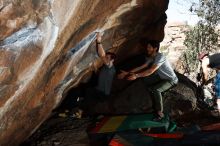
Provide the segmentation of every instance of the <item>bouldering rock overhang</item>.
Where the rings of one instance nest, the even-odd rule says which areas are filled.
[[[60,102],[68,90],[78,84],[86,73],[90,72],[92,63],[96,60],[96,51],[92,41],[94,38],[94,32],[98,30],[105,32],[103,42],[105,49],[111,49],[118,54],[119,62],[140,51],[136,44],[139,37],[162,41],[164,36],[164,26],[166,23],[166,16],[165,12],[168,6],[168,0],[116,0],[112,1],[106,0],[92,0],[61,1],[57,0],[51,1],[43,0],[45,1],[17,0],[13,1],[3,0],[0,4],[0,25],[1,29],[0,36],[0,124],[0,145],[17,145],[35,131],[44,120],[49,116],[51,112]]]

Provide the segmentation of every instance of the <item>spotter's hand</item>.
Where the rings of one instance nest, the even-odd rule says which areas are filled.
[[[128,76],[127,79],[128,80],[133,81],[131,80],[136,80],[137,78],[136,74],[132,74]]]
[[[120,72],[117,76],[118,79],[124,79],[125,77],[126,76],[130,73],[122,70],[120,70]]]

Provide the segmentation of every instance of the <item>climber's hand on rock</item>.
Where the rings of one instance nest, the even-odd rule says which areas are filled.
[[[102,37],[100,32],[97,32],[96,38],[96,42],[99,43],[101,43]]]

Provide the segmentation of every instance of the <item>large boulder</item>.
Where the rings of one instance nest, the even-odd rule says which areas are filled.
[[[127,81],[123,81],[115,80],[115,86],[114,87],[117,92],[116,92],[109,97],[103,98],[99,98],[91,97],[90,102],[85,102],[89,105],[85,106],[88,107],[86,113],[89,114],[132,114],[149,113],[154,112],[153,101],[153,96],[148,87],[144,83],[142,79],[131,82]],[[172,118],[176,119],[191,113],[195,112],[197,109],[196,87],[192,85],[195,84],[186,77],[181,76],[178,74],[180,79],[179,83],[175,86],[167,91],[163,93],[164,112],[169,114]],[[188,81],[188,83],[185,82]]]
[[[39,1],[35,0],[0,0],[0,7],[0,69],[0,146],[13,146],[17,145],[25,139],[38,128],[41,123],[48,117],[53,109],[60,103],[67,92],[70,88],[76,86],[84,76],[91,72],[93,63],[97,60],[96,50],[93,41],[95,37],[95,31],[100,30],[104,31],[104,38],[103,42],[106,49],[111,49],[117,53],[120,59],[118,61],[125,59],[131,55],[136,53],[140,50],[135,45],[139,37],[144,37],[151,39],[162,41],[164,36],[164,27],[166,23],[166,16],[165,12],[168,6],[168,0],[103,0],[52,0],[43,0]]]

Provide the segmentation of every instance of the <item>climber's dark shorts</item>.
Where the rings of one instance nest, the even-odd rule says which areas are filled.
[[[220,99],[220,72],[218,72],[215,79],[215,91],[217,99]]]

